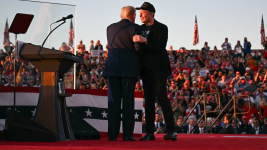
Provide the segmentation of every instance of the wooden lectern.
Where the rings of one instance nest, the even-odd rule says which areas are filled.
[[[66,97],[71,96],[71,94],[59,94],[59,88],[58,84],[60,79],[64,80],[64,74],[72,67],[75,62],[82,62],[82,59],[72,54],[73,53],[64,52],[52,49],[42,48],[38,46],[26,43],[22,43],[20,47],[19,52],[19,56],[24,59],[29,60],[33,63],[40,72],[42,72],[41,81],[41,86],[39,96],[38,104],[35,117],[35,122],[41,125],[56,134],[57,140],[60,141],[64,141],[69,139],[74,141],[75,139],[70,122],[66,105]]]

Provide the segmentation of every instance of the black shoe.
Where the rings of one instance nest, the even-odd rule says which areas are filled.
[[[174,141],[177,140],[177,133],[175,132],[171,132],[167,133],[166,135],[164,135],[163,139],[166,140],[170,140]]]
[[[108,141],[117,141],[117,138],[109,138]]]
[[[147,133],[146,135],[141,138],[140,137],[140,141],[144,141],[155,140],[155,135],[153,134],[149,134]]]
[[[123,138],[123,141],[135,141],[137,140],[133,137],[126,137],[128,138]]]

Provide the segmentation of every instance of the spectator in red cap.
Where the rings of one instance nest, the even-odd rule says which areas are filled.
[[[185,62],[184,65],[183,71],[187,71],[185,72],[189,75],[191,75],[192,71],[193,70],[189,67],[187,62]]]
[[[237,83],[238,87],[240,88],[244,88],[249,85],[246,81],[244,77],[240,78],[240,79]]]
[[[218,109],[216,108],[220,108],[219,107],[216,102],[216,100],[214,96],[210,95],[211,96],[207,96],[206,99],[206,108],[207,112],[212,111],[214,111]],[[207,116],[208,117],[215,117],[216,114],[212,113],[208,113]]]
[[[218,86],[220,86],[222,88],[226,86],[226,75],[222,75],[222,80],[218,82]]]
[[[259,71],[260,74],[264,74],[265,73],[264,70],[264,65],[262,64],[260,64]]]
[[[196,109],[193,110],[193,105],[195,105],[191,103],[187,106],[189,107],[186,109],[186,115],[187,117],[192,110],[191,116],[190,114],[190,117],[195,118],[196,118]]]
[[[229,86],[231,87],[227,90],[231,91],[229,93],[232,95],[230,96],[237,95],[237,90],[234,86],[234,82],[231,81]]]
[[[250,129],[252,128],[252,126],[248,124],[247,116],[242,116],[242,121],[240,127],[241,134],[248,134]]]
[[[229,71],[227,67],[226,69],[226,63],[223,63],[222,66],[221,70],[223,74],[226,74],[224,75],[228,74]]]
[[[209,92],[207,90],[206,82],[204,81],[203,80],[200,84],[200,89],[199,87],[200,91],[200,95],[204,93],[205,93]]]
[[[193,97],[194,93],[191,89],[188,82],[185,82],[184,84],[184,88],[183,86],[181,90],[183,92],[185,96],[187,96],[188,101],[191,97],[192,95]]]
[[[216,82],[216,80],[215,75],[211,75],[210,78],[211,76],[211,82]]]
[[[244,88],[240,88],[238,94],[239,95],[244,95]]]
[[[216,81],[211,81],[211,83],[209,84],[211,84],[210,88],[210,92],[220,92],[221,91],[221,87],[217,86],[217,85]]]
[[[199,91],[199,88],[197,86],[197,81],[193,81],[193,86],[191,88],[192,91],[196,92],[196,90]],[[194,92],[194,94],[195,94],[195,93]]]
[[[169,88],[169,92],[173,92],[174,90],[174,92],[178,90],[176,83],[173,81],[171,81],[171,86]]]

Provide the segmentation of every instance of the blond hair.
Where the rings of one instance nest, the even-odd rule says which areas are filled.
[[[130,6],[124,6],[126,7],[122,7],[121,12],[121,19],[130,19],[130,17],[134,14],[135,14],[136,11],[134,7]]]

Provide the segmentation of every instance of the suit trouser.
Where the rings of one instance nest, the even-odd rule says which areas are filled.
[[[129,77],[115,77],[111,76],[113,77],[108,77],[108,134],[109,138],[117,138],[119,134],[121,121],[121,113],[123,116],[123,120],[122,118],[123,124],[123,137],[131,137],[133,136],[134,126],[134,95],[135,85],[137,81],[135,78]],[[121,103],[123,103],[123,108],[121,111]]]
[[[147,133],[152,134],[154,133],[155,123],[154,125],[155,117],[155,105],[156,97],[159,104],[162,108],[167,128],[167,132],[175,132],[175,127],[173,111],[172,112],[171,104],[168,98],[167,99],[167,94],[166,87],[167,77],[157,77],[156,73],[154,71],[150,70],[145,70],[146,73],[143,74],[146,74],[141,76],[143,84],[145,103],[145,109],[146,129]]]

